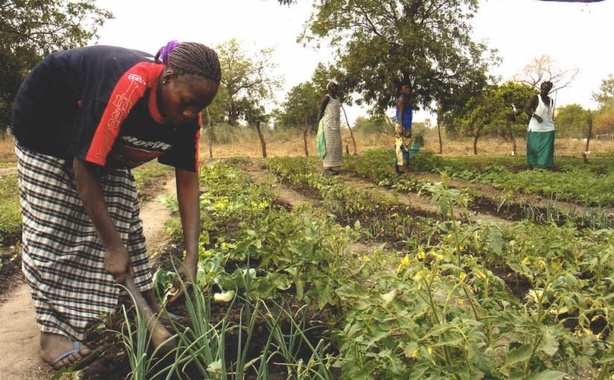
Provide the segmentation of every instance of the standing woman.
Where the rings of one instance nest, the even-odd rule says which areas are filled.
[[[328,93],[323,98],[321,104],[318,118],[319,124],[317,143],[317,147],[318,153],[323,160],[324,173],[330,175],[335,175],[339,174],[338,169],[343,164],[342,149],[342,143],[340,123],[340,109],[341,105],[338,96],[339,85],[335,80],[331,80],[327,86]]]
[[[530,117],[528,126],[527,143],[527,163],[529,168],[538,167],[549,168],[553,166],[555,131],[555,125],[553,119],[555,105],[553,99],[548,95],[553,86],[552,82],[546,81],[541,84],[540,93],[532,97],[527,104],[525,111]]]
[[[23,83],[16,97],[12,129],[15,136],[23,223],[23,270],[30,287],[41,335],[40,343],[42,359],[56,369],[82,366],[93,358],[92,351],[82,344],[88,323],[116,307],[121,284],[129,273],[153,310],[160,310],[153,294],[149,262],[139,213],[140,209],[131,169],[155,158],[161,163],[174,167],[186,252],[179,274],[185,281],[195,277],[198,259],[199,213],[198,154],[200,127],[199,113],[213,101],[222,77],[217,53],[200,43],[171,41],[154,56],[138,51],[108,46],[93,46],[58,52],[47,57],[33,69]]]
[[[411,98],[412,88],[410,84],[406,82],[403,82],[400,89],[401,94],[397,101],[395,133],[395,154],[396,158],[395,165],[395,171],[398,175],[409,172],[410,152],[412,141],[412,132],[413,104]],[[404,166],[404,171],[399,167]]]

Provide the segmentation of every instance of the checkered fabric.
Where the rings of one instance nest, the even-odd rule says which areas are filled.
[[[22,268],[31,289],[39,327],[42,332],[64,335],[80,341],[84,339],[87,323],[116,308],[121,288],[115,282],[113,276],[104,270],[104,249],[77,193],[71,164],[62,159],[37,153],[16,145],[21,206],[23,217],[22,252],[23,261]],[[139,217],[139,204],[132,174],[126,169],[103,169],[100,178],[109,212],[119,232],[129,251],[135,272],[135,281],[141,292],[152,288],[150,267],[143,234],[142,222]]]

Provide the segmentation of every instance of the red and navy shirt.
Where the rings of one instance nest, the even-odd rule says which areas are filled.
[[[198,171],[198,144],[200,136],[200,119],[179,127],[166,123],[159,111],[156,100],[158,79],[165,66],[153,62],[153,57],[146,53],[122,48],[106,46],[91,46],[52,54],[36,66],[24,81],[15,100],[12,130],[19,144],[40,153],[68,159],[75,157],[106,167],[132,168],[156,158],[162,163],[191,171]]]

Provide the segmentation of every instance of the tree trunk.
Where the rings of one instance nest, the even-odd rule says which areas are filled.
[[[346,123],[348,127],[351,137],[353,143],[354,151],[354,155],[357,155],[357,150],[356,141],[355,139],[351,128],[349,122],[346,112],[343,106],[341,106],[342,109],[345,117]],[[349,155],[349,150],[348,153]]]
[[[589,151],[590,137],[591,139],[592,131],[592,114],[590,110],[588,110],[588,121],[587,119],[588,125],[587,138],[585,151],[583,154],[584,163],[588,165],[588,159],[587,155]]]
[[[231,100],[231,102],[228,109],[227,110],[228,121],[228,125],[233,127],[237,125],[237,121],[239,116],[235,103]]]
[[[517,144],[514,136],[512,127],[510,122],[508,120],[507,124],[511,140],[512,140],[513,144],[512,152],[512,156],[516,156],[517,146]]]
[[[306,158],[307,157],[309,157],[308,143],[307,136],[310,128],[308,126],[303,132],[304,144],[304,149]]]
[[[207,122],[205,129],[209,142],[209,152],[210,158],[213,158],[212,148],[213,144],[214,135],[212,126],[211,125],[211,119],[210,114],[208,108],[206,108]],[[202,118],[202,114],[200,117]]]
[[[439,107],[437,113],[437,128],[438,132],[439,148],[439,154],[442,154],[443,150],[442,145],[441,124],[442,118],[442,111],[441,107]]]
[[[592,114],[590,110],[588,110],[588,129],[587,138],[586,147],[585,151],[589,152],[589,145],[592,133]]]
[[[475,139],[474,137],[473,147],[474,155],[476,155],[478,154],[477,149],[477,144],[481,131],[482,128],[480,126],[476,132]]]
[[[261,125],[260,121],[257,121],[256,124],[256,128],[260,139],[263,158],[267,158],[266,146],[266,142],[264,138],[264,136],[261,129]]]
[[[212,148],[213,144],[213,141],[210,137],[209,139],[209,152],[210,158],[213,158]]]

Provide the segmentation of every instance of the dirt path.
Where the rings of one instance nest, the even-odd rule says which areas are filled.
[[[43,380],[52,379],[53,371],[42,360],[39,355],[39,332],[35,320],[34,308],[29,292],[29,286],[20,280],[20,284],[2,297],[7,300],[0,305],[0,377],[4,380]],[[141,216],[144,226],[144,232],[150,252],[156,252],[165,240],[164,223],[170,216],[169,209],[154,200],[144,204],[141,210]],[[163,186],[162,193],[175,193],[175,180],[168,180]]]

